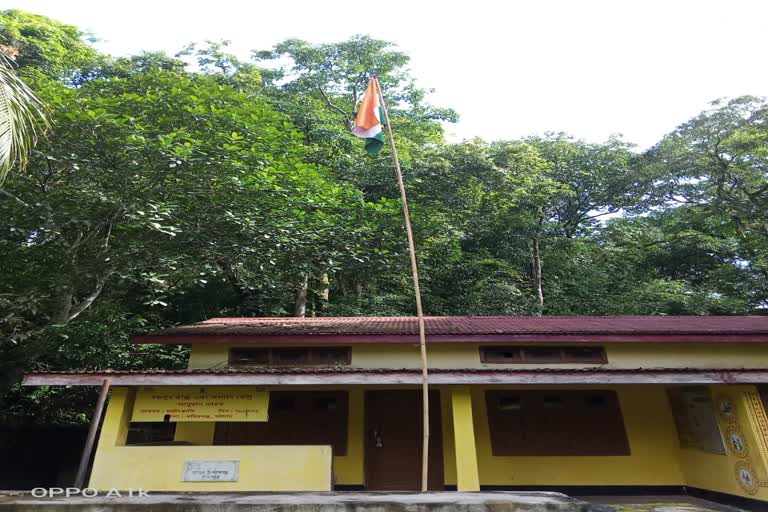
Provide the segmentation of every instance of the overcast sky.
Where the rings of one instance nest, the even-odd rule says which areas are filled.
[[[76,25],[103,39],[96,46],[114,55],[126,55],[144,50],[165,50],[172,54],[189,41],[231,39],[233,52],[245,58],[251,49],[267,49],[286,38],[297,37],[313,42],[339,41],[359,32],[392,41],[412,57],[410,68],[421,86],[435,89],[430,102],[458,110],[461,121],[447,129],[453,141],[478,136],[488,139],[508,139],[548,131],[566,131],[579,138],[597,142],[621,132],[627,140],[646,148],[717,98],[749,94],[768,97],[768,67],[765,24],[768,19],[768,0],[685,1],[681,0],[526,0],[455,0],[383,0],[373,1],[309,0],[212,1],[4,0],[0,8],[20,8]]]

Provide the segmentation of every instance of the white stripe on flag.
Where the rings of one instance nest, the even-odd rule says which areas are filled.
[[[377,135],[382,132],[382,126],[383,125],[379,124],[367,130],[364,130],[357,126],[353,128],[353,132],[357,137],[364,138],[371,138]]]

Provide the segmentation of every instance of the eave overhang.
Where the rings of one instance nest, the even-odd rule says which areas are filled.
[[[300,386],[335,385],[421,385],[421,371],[417,369],[363,369],[359,368],[289,369],[268,369],[246,370],[156,370],[134,371],[35,372],[24,374],[23,386],[55,385],[74,386],[97,386],[109,379],[112,386],[154,386],[189,385],[200,386],[223,385],[277,385]],[[768,369],[731,368],[727,369],[651,368],[621,369],[593,368],[579,369],[434,369],[430,370],[429,381],[430,385],[528,385],[551,384],[563,385],[574,384],[689,384],[749,384],[768,383]]]
[[[433,335],[427,334],[426,339],[428,343],[472,343],[485,344],[508,343],[696,343],[768,343],[768,334],[760,333],[739,334],[727,333],[674,333],[592,333],[574,334],[542,333],[540,334],[506,334],[502,335],[482,334],[451,334]],[[366,344],[419,344],[419,336],[415,334],[370,334],[364,335],[342,334],[298,334],[294,335],[280,334],[265,335],[249,334],[178,334],[158,335],[140,335],[132,337],[131,342],[136,344],[217,345],[297,344],[341,344],[345,345]]]

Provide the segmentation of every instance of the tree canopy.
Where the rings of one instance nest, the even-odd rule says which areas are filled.
[[[413,315],[412,286],[397,187],[387,151],[370,157],[349,130],[360,95],[374,73],[384,86],[411,203],[427,315],[762,314],[768,294],[768,103],[764,98],[742,97],[717,101],[644,152],[618,136],[597,144],[554,131],[517,140],[448,142],[443,128],[458,118],[451,108],[429,104],[430,90],[418,87],[408,68],[409,57],[393,43],[362,35],[340,42],[319,44],[293,39],[253,52],[251,62],[229,55],[226,41],[191,44],[174,56],[155,51],[117,59],[95,51],[79,29],[23,11],[0,11],[0,45],[15,48],[17,72],[46,105],[52,126],[47,136],[26,152],[27,170],[11,173],[0,188],[0,422],[80,422],[88,391],[64,402],[59,390],[24,390],[17,385],[22,371],[33,369],[184,367],[184,347],[132,346],[127,339],[137,332],[219,316],[346,315]]]

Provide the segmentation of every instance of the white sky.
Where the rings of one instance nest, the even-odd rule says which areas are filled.
[[[147,50],[165,50],[172,54],[188,42],[229,38],[234,53],[247,58],[250,49],[267,49],[286,38],[297,37],[313,42],[338,42],[358,32],[393,41],[412,57],[411,70],[421,86],[437,89],[430,99],[433,104],[455,108],[462,118],[458,124],[447,128],[453,140],[478,136],[488,139],[509,139],[546,131],[565,131],[590,141],[604,141],[611,133],[622,133],[627,140],[645,148],[720,97],[746,94],[768,96],[765,23],[768,18],[767,0],[559,0],[441,0],[307,0],[215,1],[3,0],[0,9],[19,8],[79,26],[104,40],[96,46],[116,56]]]

